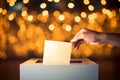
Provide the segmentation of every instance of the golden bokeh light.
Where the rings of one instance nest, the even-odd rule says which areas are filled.
[[[24,11],[23,10],[21,14],[23,17],[27,16],[27,11],[25,10]]]
[[[97,14],[96,13],[92,13],[93,18],[96,19],[97,18]]]
[[[40,6],[41,9],[45,9],[47,6],[47,4],[45,3],[41,3]]]
[[[88,8],[89,11],[93,11],[94,10],[94,6],[93,5],[89,5]]]
[[[23,0],[24,5],[25,4],[29,3],[29,0]]]
[[[17,42],[17,38],[15,36],[11,35],[10,36],[9,34],[8,39],[11,44],[13,44]]]
[[[55,25],[54,24],[50,24],[48,27],[49,30],[51,31],[55,29]]]
[[[120,2],[120,0],[117,1]]]
[[[7,4],[8,2],[10,7],[11,5],[11,7],[15,5],[15,2],[18,0],[7,0]]]
[[[73,4],[75,3],[70,2],[69,4],[68,2],[68,8],[72,9],[72,7],[73,9],[75,5]]]
[[[15,5],[15,2],[11,2],[10,1],[9,6],[11,6],[11,7]]]
[[[63,11],[63,15],[68,18],[70,17],[70,16],[69,12],[65,11],[64,13]]]
[[[45,16],[41,14],[40,13],[37,17],[38,20],[44,23],[46,23],[48,21],[49,15],[47,16]]]
[[[65,16],[63,15],[61,15],[57,18],[61,21],[63,21],[65,18]]]
[[[54,0],[55,4],[56,3],[60,2],[60,0]]]
[[[28,16],[28,21],[32,21],[33,20],[33,16],[31,15]]]
[[[0,13],[2,13],[2,8],[0,8]]]
[[[7,0],[8,3],[12,2],[16,2],[18,0]]]
[[[108,9],[104,8],[102,10],[103,14],[106,14],[110,19],[116,14],[112,14],[112,12]],[[113,11],[113,13],[114,13],[114,12]]]
[[[107,3],[106,0],[101,0],[101,4],[104,5],[108,4]]]
[[[75,19],[75,22],[79,23],[81,19],[80,16],[75,16],[74,21]]]
[[[71,31],[72,29],[71,25],[66,25],[65,28],[66,31]]]
[[[48,0],[48,2],[52,2],[54,0]]]
[[[103,8],[102,11],[103,14],[106,14],[107,13],[107,9],[105,8]]]
[[[88,0],[83,0],[83,2],[85,5],[89,5],[90,1]]]
[[[80,14],[82,18],[86,18],[87,17],[87,13],[85,12],[81,12],[81,14]]]
[[[7,10],[5,9],[2,10],[2,15],[6,15],[7,14]]]
[[[11,21],[15,18],[16,14],[17,13],[13,13],[9,15],[8,19]]]
[[[43,12],[42,10],[42,15],[44,16],[48,16],[49,14],[48,10],[44,10]]]
[[[88,17],[90,23],[93,23],[96,18],[97,18],[97,14],[95,13],[91,13],[93,14],[89,14]]]
[[[44,40],[46,39],[64,41],[70,41],[79,30],[83,28],[88,28],[96,31],[105,32],[109,31],[110,32],[114,32],[118,33],[120,32],[119,25],[120,27],[119,21],[120,17],[119,12],[120,14],[120,8],[112,9],[114,8],[109,8],[109,4],[107,4],[107,0],[100,0],[99,3],[101,3],[101,6],[95,8],[95,7],[97,3],[93,3],[96,1],[87,0],[83,0],[83,3],[79,3],[84,5],[77,6],[75,1],[76,0],[71,0],[65,3],[64,1],[60,0],[50,0],[42,1],[39,5],[40,10],[36,11],[36,8],[33,12],[31,8],[32,5],[29,7],[27,3],[31,1],[29,0],[22,0],[26,7],[23,7],[20,12],[16,10],[15,9],[15,14],[13,8],[10,11],[4,4],[3,7],[0,7],[0,59],[5,59],[10,56],[6,53],[6,49],[10,50],[12,49],[15,54],[11,53],[9,55],[13,55],[25,57],[31,53],[28,51],[32,51],[34,55],[35,54],[42,56],[43,52]],[[94,45],[94,46],[87,44],[81,44],[81,45],[78,51],[73,50],[72,55],[73,56],[79,58],[83,55],[87,57],[91,56],[92,55],[104,55],[109,55],[114,52],[114,50],[113,46],[108,45],[104,44],[100,45]],[[17,0],[6,0],[8,5],[8,7],[15,6],[14,4],[15,4]],[[54,6],[50,6],[46,4],[55,4]],[[83,9],[79,10],[78,11],[79,7],[81,8],[84,7]],[[51,7],[55,7],[55,9],[51,9]],[[95,10],[100,9],[97,11]],[[68,5],[63,5],[66,4]]]
[[[54,10],[53,15],[56,17],[60,16],[60,12],[59,11],[55,11]]]

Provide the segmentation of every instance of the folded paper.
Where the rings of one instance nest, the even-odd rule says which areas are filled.
[[[44,65],[61,65],[70,64],[71,52],[72,44],[69,42],[63,42],[57,41],[45,40],[44,47],[43,62]]]

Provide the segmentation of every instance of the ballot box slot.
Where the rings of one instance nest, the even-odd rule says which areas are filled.
[[[82,63],[84,62],[80,59],[72,59],[71,58],[70,63]],[[35,62],[37,63],[42,63],[43,61],[43,59],[40,59]]]

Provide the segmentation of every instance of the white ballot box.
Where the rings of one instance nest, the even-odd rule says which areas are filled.
[[[74,59],[70,60],[71,58],[71,53],[72,43],[68,42],[53,41],[49,40],[45,40],[44,49],[44,51],[43,60],[35,59],[30,59],[21,64],[20,65],[20,80],[98,80],[98,64],[95,63],[88,59]]]
[[[25,63],[20,64],[20,80],[98,80],[98,64],[97,64],[92,61],[88,59],[73,59],[69,62],[71,63],[67,65],[44,65],[42,62],[42,60],[36,59],[30,59],[24,62]]]

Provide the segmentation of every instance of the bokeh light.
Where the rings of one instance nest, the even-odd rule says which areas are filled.
[[[9,7],[10,5],[11,7],[15,5],[15,4],[16,3],[13,2],[9,3]]]
[[[70,8],[70,9],[74,8],[75,4],[74,6],[74,3],[70,2],[72,3],[68,3],[68,8]]]
[[[54,0],[55,4],[56,3],[60,2],[60,0]]]
[[[29,0],[23,0],[24,5],[25,4],[29,3]]]
[[[54,24],[50,24],[48,27],[50,31],[54,30],[55,29],[55,25]]]
[[[7,10],[5,9],[2,10],[2,15],[6,15],[7,14]]]
[[[33,16],[31,15],[28,16],[28,21],[32,21],[33,20]]]
[[[69,25],[66,25],[65,28],[66,31],[71,31],[72,29],[73,28]]]
[[[48,0],[48,2],[52,2],[54,0]]]
[[[89,5],[90,1],[88,0],[83,0],[83,2],[85,5]]]
[[[56,18],[59,16],[60,16],[60,12],[58,11],[54,11],[53,14]]]
[[[88,8],[91,12],[92,11],[94,10],[94,6],[93,5],[89,5]]]
[[[21,14],[24,18],[24,16],[27,16],[27,11],[25,10],[24,11],[23,10]]]
[[[45,3],[41,3],[40,6],[40,8],[45,9],[47,6],[47,4]]]
[[[79,23],[81,19],[80,16],[75,16],[74,21],[75,19],[75,22]]]
[[[2,8],[0,8],[0,13],[2,13]]]
[[[61,15],[57,18],[61,21],[63,21],[65,18],[65,16],[63,15]]]
[[[106,0],[101,0],[101,4],[104,5],[108,4],[107,3]]]
[[[16,14],[17,13],[13,13],[9,15],[8,19],[11,21],[15,18]]]
[[[3,4],[0,4],[0,45],[1,43],[0,47],[0,58],[6,59],[8,55],[5,50],[9,50],[9,51],[13,50],[14,54],[15,55],[24,57],[30,54],[29,51],[34,53],[31,54],[36,54],[42,56],[44,45],[44,40],[46,39],[64,41],[70,41],[73,36],[81,29],[83,28],[87,28],[98,31],[103,32],[114,32],[119,33],[120,31],[119,27],[120,15],[119,16],[120,10],[119,5],[117,5],[119,0],[114,3],[115,4],[111,3],[116,1],[113,0],[93,0],[95,1],[89,0],[67,0],[69,1],[63,0],[37,0],[38,4],[33,0],[24,0],[20,1],[16,0],[6,0],[7,2]],[[77,52],[73,50],[72,55],[72,56],[77,57],[81,57],[82,55],[86,56],[97,55],[101,55],[103,52],[105,55],[109,55],[114,52],[114,50],[112,46],[108,45],[101,45],[91,46],[87,44],[82,44]],[[13,55],[13,52],[9,54]],[[100,50],[98,53],[98,49]]]
[[[84,12],[80,12],[82,13],[80,14],[82,18],[86,18],[87,16],[88,15]]]
[[[42,15],[44,16],[48,16],[49,14],[48,10],[44,10],[43,12],[42,10]]]

